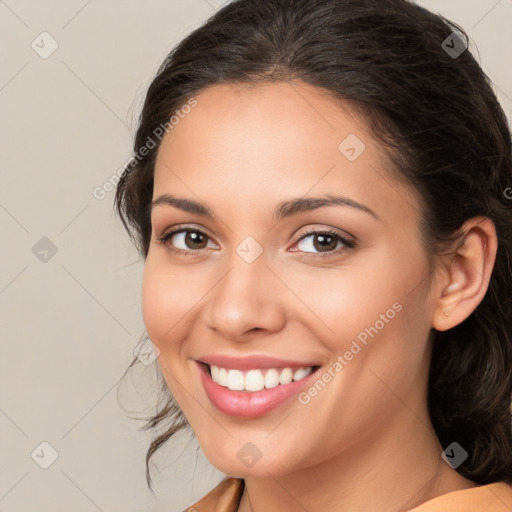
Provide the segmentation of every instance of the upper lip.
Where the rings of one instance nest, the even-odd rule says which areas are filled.
[[[290,360],[286,360],[267,356],[256,356],[236,357],[218,354],[220,355],[208,355],[196,360],[199,362],[206,363],[206,364],[228,369],[236,369],[243,370],[258,369],[281,368],[297,368],[304,367],[319,366],[318,363],[310,362],[302,362]]]

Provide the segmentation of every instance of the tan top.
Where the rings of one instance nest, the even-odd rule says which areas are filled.
[[[512,486],[502,482],[486,485],[448,493],[433,499],[408,512],[512,512]],[[183,512],[237,512],[244,489],[244,480],[226,476],[221,483],[200,500]]]

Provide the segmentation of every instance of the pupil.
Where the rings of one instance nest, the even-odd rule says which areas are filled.
[[[317,235],[317,237],[320,242],[320,243],[319,247],[317,247],[315,242],[315,249],[324,249],[329,248],[329,241],[332,245],[332,242],[335,238],[329,235]],[[326,243],[321,243],[323,242],[328,242]]]
[[[189,232],[187,235],[187,243],[191,241],[192,245],[196,244],[201,243],[202,234],[195,232]]]

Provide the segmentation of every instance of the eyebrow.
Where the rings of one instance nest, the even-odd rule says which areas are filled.
[[[342,196],[335,196],[327,194],[323,197],[316,197],[296,198],[278,203],[274,210],[273,217],[275,223],[285,218],[304,212],[324,207],[333,206],[347,206],[364,212],[372,216],[377,220],[381,220],[379,216],[372,210],[368,207],[352,199]],[[150,206],[150,210],[160,205],[167,205],[172,206],[185,212],[213,219],[214,215],[211,209],[202,203],[192,200],[173,196],[169,194],[164,194],[153,200]]]

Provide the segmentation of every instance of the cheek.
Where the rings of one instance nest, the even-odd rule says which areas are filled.
[[[371,395],[383,386],[377,377],[371,373],[370,368],[390,386],[407,387],[424,362],[425,348],[430,328],[428,316],[428,292],[429,280],[425,278],[428,269],[420,250],[406,257],[389,250],[378,253],[374,252],[344,271],[334,271],[326,278],[313,275],[313,271],[303,272],[294,290],[309,308],[302,317],[308,328],[332,354],[333,362],[340,355],[343,359],[344,377],[336,381],[335,387],[340,386],[338,392],[344,394],[346,385],[355,393],[355,387],[361,391],[371,389]]]
[[[327,347],[338,354],[340,350],[346,350],[345,344],[358,336],[362,343],[376,331],[390,331],[390,326],[401,324],[407,315],[413,314],[417,320],[417,309],[421,312],[424,301],[420,295],[411,293],[415,283],[421,283],[420,272],[417,267],[397,264],[394,273],[375,262],[371,266],[361,265],[358,269],[354,266],[344,271],[334,271],[322,274],[317,270],[303,269],[298,280],[298,272],[291,273],[283,278],[287,283],[292,283],[293,292],[300,301],[290,299],[290,304],[295,303],[291,311],[298,315]]]
[[[155,258],[148,256],[145,265],[143,274],[141,303],[143,320],[150,338],[161,350],[174,339],[178,338],[185,326],[186,316],[198,299],[197,294],[187,278],[186,273],[179,270],[172,272],[170,267],[163,265]]]

